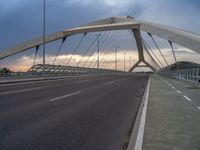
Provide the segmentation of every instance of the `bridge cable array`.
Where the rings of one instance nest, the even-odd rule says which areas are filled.
[[[67,67],[70,62],[73,56],[76,52],[80,46],[83,40],[87,33],[84,33],[84,34],[76,46],[72,54],[66,63],[66,65]]]
[[[81,58],[76,65],[76,67],[78,67],[80,63],[81,63],[85,56],[87,56],[88,52],[89,52],[96,42],[97,40],[97,36],[91,43],[89,47],[85,52],[83,56]]]
[[[103,54],[101,55],[100,62],[102,62],[101,65],[103,68],[103,65],[105,62],[104,58],[108,55],[109,51],[109,48],[107,48],[109,43],[113,43],[112,42],[114,39],[116,35],[115,35],[113,31],[112,30],[111,37],[107,40],[108,37],[104,39],[104,41],[100,47],[101,50],[103,50]]]
[[[99,47],[99,59],[100,57],[101,45],[103,45],[108,37],[108,36],[110,33],[111,32],[106,33],[106,31],[101,37],[100,35],[99,43],[101,43]],[[96,57],[96,55],[94,55],[98,47],[98,45],[94,47],[92,53],[90,54],[94,56],[93,57],[92,61],[90,61],[89,67],[91,67],[92,63],[95,62],[94,64],[92,68],[94,68],[94,67],[97,62],[98,61],[95,61]],[[105,34],[106,36],[104,40],[104,38]],[[98,37],[95,38],[98,40]],[[100,64],[100,61],[99,62]]]
[[[106,45],[108,44],[109,40],[107,40],[108,39],[108,37],[105,38],[104,41],[102,41],[102,44],[100,45],[100,50],[102,51],[102,54],[100,58],[100,62],[104,63],[102,61],[107,52],[107,49],[105,51]],[[114,34],[114,32],[112,32],[112,36]],[[110,32],[109,33],[110,34]],[[102,50],[103,50],[103,51]],[[100,64],[101,64],[101,63]]]
[[[176,63],[177,63],[177,59],[175,54],[173,46],[171,41],[168,41],[172,50],[173,55],[175,62]]]
[[[83,63],[82,67],[85,67],[85,66],[88,62],[91,57],[91,55],[93,59],[92,59],[92,61],[89,62],[89,66],[88,67],[90,67],[93,62],[93,61],[95,58],[93,54],[95,53],[95,51],[96,51],[95,46],[91,52],[89,56]],[[100,37],[100,43],[102,41],[104,35]],[[108,38],[108,35],[111,34],[109,33],[106,35],[106,40]],[[96,37],[96,40],[97,40],[97,37]],[[93,56],[92,55],[93,55]]]
[[[39,45],[37,45],[36,48],[34,59],[33,64],[34,67],[36,61],[37,55],[39,49]]]
[[[96,65],[97,62],[96,61],[94,61],[96,59],[96,56],[94,55],[92,61],[90,62],[89,67],[91,67],[91,66],[94,67]],[[108,44],[110,42],[110,40],[107,40],[107,43],[106,44]],[[102,46],[100,46],[100,49],[102,49],[103,44]],[[113,38],[113,34],[112,34],[112,37],[110,39]],[[92,66],[92,64],[94,65]],[[105,42],[104,43],[105,44]],[[94,62],[94,64],[93,63]],[[114,32],[113,32],[114,33]],[[105,41],[105,40],[104,40]]]
[[[142,39],[144,49],[149,55],[151,58],[156,64],[157,65],[158,65],[160,69],[162,67],[155,61],[153,57],[149,51],[147,47],[143,41]]]
[[[118,36],[117,36],[118,37],[113,45],[112,45],[112,48],[114,48],[114,46],[119,45],[119,39],[120,41],[124,41],[123,38],[125,37],[125,33],[121,33],[122,34],[118,33]],[[110,58],[111,61],[115,61],[115,59],[118,59],[116,58],[116,52],[115,49],[114,49],[114,52],[112,52]],[[112,67],[112,63],[108,64],[108,67]],[[122,45],[124,44],[124,42],[120,45],[122,47]],[[121,35],[119,36],[119,34]],[[117,64],[117,62],[116,63]],[[117,60],[116,60],[117,61]]]
[[[117,66],[117,55],[116,57],[117,53],[116,55],[117,51],[115,50],[115,46],[118,45],[119,45],[119,40],[122,39],[123,35],[122,33],[119,37],[119,34],[121,33],[117,32],[119,33],[115,33],[117,34],[117,38],[116,39],[113,43],[110,48],[111,48],[110,57],[108,57],[109,62],[108,60],[105,66],[105,68],[110,68],[108,69],[112,68],[113,63],[111,62],[115,62]],[[116,63],[115,61],[116,58]],[[110,62],[112,63],[109,63]]]
[[[172,52],[174,57],[175,63],[177,67],[177,70],[179,70],[178,63],[177,65],[177,60],[174,49],[172,43],[172,41],[168,41],[172,50]]]
[[[151,38],[153,42],[159,51],[164,60],[167,65],[169,65],[167,61],[161,51],[159,47],[151,34],[152,33],[147,33]]]
[[[94,45],[97,39],[97,37],[96,37],[89,46],[88,49],[84,52],[84,56],[83,54],[80,60],[79,60],[75,67],[79,67],[79,65],[82,61],[83,59],[88,53]],[[106,32],[103,32],[105,33],[101,36],[103,37],[104,36]]]
[[[95,43],[96,43],[97,39],[97,37],[94,38],[90,41],[86,43],[87,45],[82,44],[84,39],[87,34],[88,33],[84,33],[81,38],[76,42],[78,43],[74,46],[74,49],[71,54],[72,55],[68,55],[68,58],[66,64],[62,66],[60,65],[55,65],[55,64],[62,49],[65,43],[69,36],[63,37],[53,58],[52,61],[51,65],[47,65],[45,66],[45,70],[49,72],[60,73],[69,72],[73,73],[74,72],[81,72],[83,71],[82,66],[86,71],[96,67],[95,66],[97,65],[97,61],[95,61],[97,56],[97,51]],[[99,46],[99,60],[100,58],[99,64],[99,68],[106,69],[113,69],[113,64],[116,65],[116,51],[115,46],[120,44],[120,47],[124,49],[127,48],[128,41],[127,41],[125,32],[120,31],[116,30],[118,31],[106,31],[101,34],[99,41],[100,45]],[[76,63],[75,65],[68,65],[72,62],[71,61],[77,52],[82,46],[82,48],[84,47],[81,52],[80,59],[78,56],[78,62],[76,58],[75,64]],[[36,48],[34,60],[33,65],[34,66],[36,61],[36,60],[39,47],[38,45]],[[40,70],[42,66],[39,65],[34,67],[35,69]],[[70,46],[71,48],[71,43]]]
[[[61,44],[57,52],[52,64],[54,65],[59,54],[63,45],[67,38],[67,36],[63,37]]]
[[[119,36],[117,35],[120,33],[115,33],[115,36],[110,43],[109,47],[107,48],[108,50],[106,53],[108,54],[104,57],[105,59],[104,64],[103,62],[102,67],[107,69],[107,67],[108,69],[111,64],[110,61],[107,60],[112,60],[112,56],[114,55],[112,51],[112,50],[115,44],[116,45],[117,44],[119,40]]]
[[[146,50],[147,49],[151,52],[158,62],[160,67],[162,67],[160,68],[164,67],[160,60],[159,59],[151,48],[144,39],[143,37],[142,40],[143,44],[146,46]]]
[[[102,66],[103,67],[107,69],[111,69],[109,68],[112,67],[113,56],[115,55],[115,52],[113,52],[113,48],[115,44],[116,46],[117,40],[118,42],[117,37],[110,45],[108,53],[108,55],[106,55],[104,63]]]

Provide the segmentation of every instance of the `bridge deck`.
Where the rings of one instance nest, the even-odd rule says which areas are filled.
[[[31,150],[103,150],[120,150],[124,147],[129,131],[129,130],[134,123],[137,112],[139,106],[148,80],[148,76],[130,76],[116,75],[112,76],[101,76],[68,78],[64,79],[26,82],[6,84],[0,84],[0,149],[3,150]]]
[[[200,129],[199,131],[200,123],[200,89],[196,89],[189,85],[181,81],[170,78],[153,75],[151,79],[150,91],[149,95],[149,99],[147,111],[146,123],[144,133],[143,146],[143,150],[158,150],[163,149],[161,150],[178,149],[184,150],[193,149],[200,149],[200,143],[199,145],[200,137]]]

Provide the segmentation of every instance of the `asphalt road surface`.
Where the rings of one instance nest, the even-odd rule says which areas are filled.
[[[121,76],[116,76],[80,77],[38,82],[14,83],[7,85],[0,85],[0,150],[121,150],[125,141],[127,135],[134,121],[148,80],[148,76]]]

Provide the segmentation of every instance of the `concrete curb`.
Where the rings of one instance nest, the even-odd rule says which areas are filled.
[[[147,86],[148,87],[146,87],[144,95],[139,108],[136,119],[131,135],[131,136],[128,146],[127,150],[142,150],[143,137],[145,124],[147,108],[149,95],[150,82],[151,76],[150,77],[148,81]]]

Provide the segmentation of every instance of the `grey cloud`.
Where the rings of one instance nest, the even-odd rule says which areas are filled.
[[[122,9],[119,9],[115,7],[109,7],[100,2],[96,3],[96,1],[88,1],[87,5],[81,5],[77,3],[70,5],[66,3],[71,0],[47,0],[47,19],[46,24],[47,34],[82,24],[102,18],[119,15],[128,15],[141,19],[157,22],[162,24],[166,24],[187,30],[194,32],[200,33],[200,28],[199,30],[200,22],[199,17],[200,11],[199,7],[200,1],[196,0],[191,1],[185,0],[176,0],[178,1],[170,0],[153,0],[155,1],[142,0],[130,1],[131,3]],[[7,3],[6,7],[4,3],[8,0],[1,0],[0,5],[5,7],[4,9],[0,9],[0,40],[1,38],[0,50],[10,47],[20,43],[42,35],[42,0],[11,0],[18,3]],[[161,48],[168,48],[169,46],[167,42],[158,41]],[[53,46],[58,48],[58,43]]]

